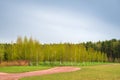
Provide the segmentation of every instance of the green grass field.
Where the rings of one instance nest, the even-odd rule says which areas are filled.
[[[110,64],[108,63],[94,62],[85,62],[77,63],[71,62],[73,63],[69,62],[65,62],[61,64],[59,63],[61,62],[57,62],[49,63],[51,62],[41,63],[43,62],[39,63],[39,66],[12,66],[0,67],[0,72],[13,73],[17,73],[26,72],[39,70],[51,68],[57,66],[90,66],[97,65],[106,64]]]
[[[6,67],[0,67],[0,72],[13,73],[17,73],[26,72],[33,71],[47,69],[52,67],[49,66],[10,66]]]
[[[65,73],[60,73],[48,75],[41,76],[29,77],[23,78],[19,80],[120,80],[120,64],[103,64],[105,65],[101,65],[87,66],[81,66],[81,70],[73,72]]]

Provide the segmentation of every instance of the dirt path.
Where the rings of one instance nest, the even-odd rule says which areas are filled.
[[[0,73],[0,80],[17,80],[24,77],[35,76],[49,74],[51,74],[64,72],[68,72],[80,70],[80,68],[72,67],[56,67],[54,68],[53,68],[45,70],[36,71],[21,73],[12,74],[4,73]]]

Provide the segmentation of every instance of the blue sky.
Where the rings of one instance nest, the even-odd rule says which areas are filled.
[[[79,43],[77,42],[91,41],[108,40],[113,38],[120,39],[120,4],[120,0],[0,0],[0,42],[8,42],[15,41],[18,36],[22,36],[22,37],[26,36],[28,37],[32,36],[33,38],[38,40],[42,43],[51,43],[66,42]]]

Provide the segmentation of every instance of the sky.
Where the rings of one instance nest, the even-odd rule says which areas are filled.
[[[15,42],[18,36],[25,37],[23,36],[31,37],[38,40],[42,43],[55,43],[64,42],[77,43],[82,42],[91,41],[95,42],[101,40],[109,40],[114,38],[119,39],[120,39],[120,0],[0,0],[0,43],[4,43],[2,42],[8,43],[12,41]]]

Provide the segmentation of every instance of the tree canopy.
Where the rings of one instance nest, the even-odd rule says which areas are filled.
[[[108,41],[101,41],[93,43],[94,42],[81,43],[77,44],[69,43],[48,44],[44,44],[38,43],[40,42],[31,38],[23,37],[25,38],[18,37],[16,41],[16,43],[4,44],[0,44],[0,64],[3,61],[8,61],[23,60],[27,60],[31,64],[35,63],[37,66],[39,63],[40,62],[56,62],[56,61],[61,63],[66,62],[120,62],[120,40],[113,39]]]

